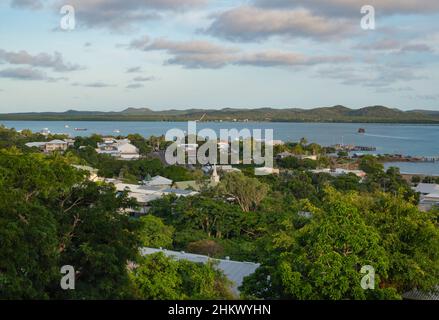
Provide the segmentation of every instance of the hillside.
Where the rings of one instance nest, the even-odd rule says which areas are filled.
[[[36,120],[53,121],[57,120],[70,121],[76,120],[81,121],[178,121],[199,120],[204,116],[203,121],[256,121],[279,122],[349,122],[366,123],[370,122],[385,123],[439,123],[439,112],[422,110],[403,111],[383,106],[371,106],[358,109],[351,109],[341,105],[337,106],[317,108],[308,110],[295,108],[279,109],[268,108],[248,109],[227,108],[219,110],[197,109],[154,111],[149,108],[127,108],[120,112],[82,111],[69,110],[65,112],[21,113],[0,114],[0,120]]]

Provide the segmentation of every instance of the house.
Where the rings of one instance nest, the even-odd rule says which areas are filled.
[[[415,191],[420,193],[421,195],[434,194],[439,194],[439,184],[420,183],[414,188]]]
[[[89,180],[94,182],[98,181],[99,177],[98,176],[98,169],[93,168],[93,167],[81,165],[72,165],[72,167],[76,168],[76,169],[88,172],[88,178]]]
[[[439,205],[439,185],[437,184],[420,183],[414,188],[413,189],[414,191],[420,193],[420,202],[419,206],[420,210],[424,211],[428,211],[433,207]]]
[[[67,150],[69,146],[69,142],[62,140],[51,140],[53,141],[45,142],[34,142],[26,143],[25,145],[30,148],[36,147],[37,148],[46,153],[57,151],[62,151],[62,152]],[[74,139],[73,142],[74,144]]]
[[[281,160],[289,157],[293,157],[298,159],[301,160],[312,160],[317,161],[318,157],[317,155],[298,155],[288,152],[283,152],[281,153],[280,153],[276,156],[277,160]]]
[[[366,177],[367,174],[364,171],[360,170],[351,170],[339,168],[333,169],[328,169],[330,168],[326,169],[323,169],[311,170],[311,172],[317,174],[321,173],[325,173],[329,174],[334,177],[338,177],[344,175],[353,174],[362,179]]]
[[[241,170],[237,168],[235,168],[230,165],[221,165],[223,166],[218,166],[218,171],[225,172],[223,173],[237,172],[241,172]]]
[[[258,167],[260,168],[255,168],[255,175],[259,176],[275,174],[279,174],[281,170],[268,167]]]
[[[118,139],[108,138],[103,138],[103,143],[98,143],[97,147],[96,152],[100,154],[108,154],[115,157],[119,158],[123,160],[132,160],[139,159],[140,156],[138,148],[131,144],[130,140],[126,139],[116,140]]]
[[[46,143],[45,148],[45,152],[62,151],[63,151],[67,150],[68,146],[68,142],[61,140],[53,140]]]
[[[142,215],[147,213],[149,209],[148,204],[152,201],[157,200],[165,196],[170,195],[174,195],[178,197],[184,197],[193,196],[199,193],[195,191],[184,190],[178,189],[171,189],[169,185],[138,185],[115,182],[114,184],[118,192],[128,192],[128,196],[135,199],[141,207],[135,210],[135,209],[127,210],[134,215]]]
[[[164,177],[160,176],[156,176],[147,181],[143,181],[143,184],[146,186],[152,187],[169,188],[172,186],[173,182],[173,181]]]
[[[235,294],[239,296],[239,290],[238,288],[242,285],[244,278],[251,275],[260,267],[259,263],[233,261],[227,258],[225,259],[213,259],[208,256],[188,253],[184,252],[179,252],[162,249],[146,248],[142,248],[140,253],[144,256],[159,253],[163,253],[163,254],[176,260],[185,260],[196,263],[203,263],[205,264],[212,260],[218,263],[217,268],[224,273],[224,274],[232,283],[232,289]]]
[[[403,294],[403,298],[407,300],[420,300],[427,301],[432,300],[430,301],[435,301],[439,300],[439,286],[437,286],[435,291],[429,292],[424,292],[417,290],[413,290]]]

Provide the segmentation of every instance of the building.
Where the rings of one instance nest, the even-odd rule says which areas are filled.
[[[160,176],[156,176],[148,180],[143,181],[143,184],[146,186],[150,187],[169,188],[172,186],[173,182],[173,181],[164,177]]]
[[[219,184],[220,180],[220,177],[217,172],[217,168],[215,164],[213,167],[212,177],[211,175],[210,181],[211,179],[211,184],[215,185]]]
[[[413,290],[403,294],[403,298],[407,300],[418,300],[429,301],[433,300],[435,301],[439,300],[439,286],[437,286],[435,292],[424,292],[417,290]]]
[[[288,152],[284,152],[277,154],[276,158],[277,160],[281,160],[289,157],[293,157],[298,159],[301,160],[312,160],[316,161],[318,160],[318,156],[316,155],[298,155]]]
[[[76,169],[88,172],[88,179],[91,181],[95,182],[99,180],[98,174],[98,170],[94,168],[89,166],[79,165],[72,165],[72,167],[76,168]]]
[[[53,140],[46,143],[45,148],[45,152],[62,151],[66,151],[68,147],[68,142],[61,140]]]
[[[420,193],[422,195],[435,194],[439,194],[439,184],[420,183],[414,188],[415,191]]]
[[[171,189],[169,185],[139,185],[127,184],[119,182],[115,182],[114,184],[118,192],[128,192],[128,196],[135,199],[141,208],[128,210],[132,214],[137,216],[146,214],[149,209],[148,204],[152,201],[157,200],[165,196],[170,195],[174,195],[178,197],[184,197],[193,196],[199,193],[195,191],[184,190],[178,189]]]
[[[414,188],[414,191],[420,193],[420,202],[419,206],[420,210],[425,211],[429,211],[432,207],[437,206],[439,205],[439,185],[437,184],[420,183]]]
[[[25,145],[30,148],[36,147],[37,148],[46,153],[54,152],[55,151],[59,151],[63,152],[67,150],[69,146],[73,144],[74,140],[69,139],[69,141],[59,140],[53,140],[46,142],[34,142],[26,143]]]
[[[196,263],[203,263],[205,264],[211,260],[218,262],[217,268],[222,271],[225,275],[232,283],[232,289],[235,294],[239,295],[239,288],[242,284],[245,277],[252,275],[260,266],[258,263],[233,261],[229,259],[213,259],[207,256],[183,252],[179,252],[161,249],[147,248],[141,248],[141,254],[145,256],[151,254],[162,253],[169,257],[171,257],[176,260],[185,260]]]
[[[225,173],[238,172],[243,172],[240,169],[232,167],[231,165],[220,165],[222,166],[218,166],[218,171],[220,171]]]
[[[98,143],[97,147],[96,152],[100,154],[107,154],[119,158],[123,160],[132,160],[139,159],[140,156],[138,148],[131,144],[130,140],[124,139],[119,140],[112,138],[104,138],[102,143]]]
[[[311,172],[316,174],[323,173],[330,174],[331,176],[336,177],[344,175],[353,174],[362,179],[366,177],[367,174],[364,171],[360,170],[351,170],[339,168],[335,168],[337,169],[323,169],[311,170]]]
[[[277,176],[280,172],[280,170],[278,169],[267,167],[258,167],[260,168],[255,168],[255,175],[259,176],[268,175],[276,174]]]

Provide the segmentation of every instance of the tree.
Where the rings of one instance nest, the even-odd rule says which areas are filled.
[[[172,249],[173,237],[174,231],[174,227],[165,225],[163,221],[159,218],[152,215],[147,215],[140,218],[142,225],[140,232],[140,237],[142,244],[142,246],[156,248],[165,248]]]
[[[364,171],[365,172],[369,175],[376,175],[384,172],[384,166],[379,162],[377,158],[371,155],[367,155],[363,157],[360,159],[359,169]]]
[[[119,210],[136,205],[124,194],[117,196],[113,187],[106,185],[98,185],[87,180],[80,171],[71,167],[67,159],[60,155],[46,156],[39,154],[23,154],[16,150],[0,151],[0,238],[2,244],[0,248],[0,298],[33,299],[62,298],[92,299],[121,298],[130,296],[131,288],[126,267],[128,261],[133,261],[137,258],[139,242],[136,233],[138,224]],[[61,276],[60,269],[64,265],[73,265],[76,272],[76,290],[67,291],[61,290],[59,284]]]
[[[267,252],[266,261],[256,274],[245,280],[243,290],[246,295],[262,298],[322,299],[400,299],[404,293],[415,288],[427,292],[435,289],[438,284],[439,274],[439,231],[437,227],[437,213],[420,213],[417,207],[400,196],[393,196],[387,193],[363,194],[357,192],[341,193],[327,187],[323,205],[319,208],[310,208],[313,215],[309,222],[299,227],[290,223],[278,227],[279,231],[272,237],[272,245]],[[375,290],[363,290],[360,286],[361,279],[364,275],[360,273],[361,266],[371,265],[376,271]]]
[[[178,300],[201,299],[209,300],[228,299],[233,298],[230,288],[230,283],[222,273],[218,271],[212,263],[207,264],[197,263],[193,263],[185,260],[177,261],[165,256],[163,253],[159,253],[146,256],[140,262],[132,271],[130,276],[135,286],[136,294],[138,298],[152,300]]]
[[[234,197],[244,212],[248,212],[256,209],[260,202],[264,199],[268,192],[268,185],[261,183],[258,179],[246,177],[246,176],[239,172],[234,172],[225,175],[225,176],[218,187],[218,191],[224,195]]]
[[[194,242],[189,243],[187,247],[188,252],[204,255],[206,255],[210,257],[219,257],[223,254],[224,250],[224,249],[221,245],[214,241],[213,240],[205,239],[206,240],[202,240]]]

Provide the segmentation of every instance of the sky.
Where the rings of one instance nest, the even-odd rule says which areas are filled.
[[[117,111],[130,107],[144,107],[156,110],[199,108],[216,109],[231,107],[238,108],[309,108],[340,105],[356,108],[373,105],[383,105],[404,110],[419,109],[439,110],[439,1],[434,0],[129,0],[4,0],[0,2],[0,113],[81,110]],[[373,6],[375,13],[375,29],[364,28],[364,22],[371,12],[360,12],[365,5]],[[67,4],[69,11],[61,11]]]

